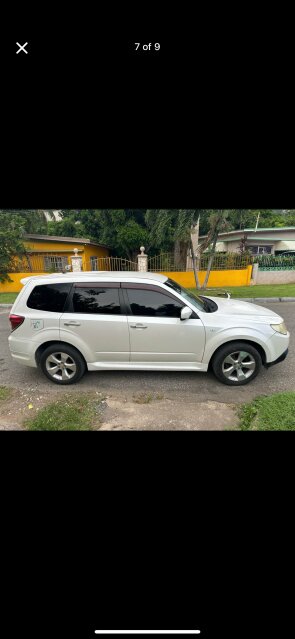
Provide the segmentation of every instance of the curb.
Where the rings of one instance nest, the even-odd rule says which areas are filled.
[[[266,297],[262,298],[230,298],[233,299],[239,299],[239,301],[254,302],[254,303],[259,302],[259,303],[266,302],[295,302],[295,297],[273,297],[271,298]]]
[[[2,303],[4,304],[0,304],[0,308],[12,308],[13,304],[6,304]]]

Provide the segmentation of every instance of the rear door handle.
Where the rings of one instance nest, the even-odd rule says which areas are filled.
[[[149,327],[147,325],[139,324],[130,324],[130,328],[139,329],[145,329]]]
[[[69,322],[64,322],[64,325],[67,326],[78,326],[82,325],[78,322],[74,321],[67,321]]]

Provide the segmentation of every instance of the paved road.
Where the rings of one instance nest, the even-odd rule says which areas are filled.
[[[193,401],[204,402],[208,400],[225,403],[238,403],[248,401],[260,394],[270,394],[277,392],[295,390],[295,302],[274,302],[262,305],[272,309],[283,316],[291,333],[289,356],[284,362],[267,370],[263,368],[261,373],[251,384],[238,388],[228,387],[218,382],[212,374],[181,372],[177,373],[128,371],[124,372],[112,371],[87,373],[79,383],[79,392],[94,390],[115,397],[130,397],[135,393],[159,393],[168,399],[176,398],[184,403]],[[0,308],[0,385],[36,391],[43,394],[48,394],[54,388],[54,393],[62,393],[65,389],[50,382],[36,369],[21,366],[13,361],[10,357],[7,340],[10,331],[8,319],[8,311]]]

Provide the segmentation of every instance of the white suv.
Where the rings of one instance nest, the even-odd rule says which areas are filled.
[[[92,371],[113,369],[118,370],[207,371],[210,365],[219,381],[236,386],[248,383],[258,374],[262,364],[267,367],[285,359],[288,351],[289,335],[282,318],[271,310],[243,301],[193,295],[174,281],[164,276],[150,273],[116,272],[83,272],[30,277],[22,279],[24,286],[14,303],[10,316],[12,332],[8,340],[12,357],[24,365],[39,367],[51,381],[60,384],[71,384],[78,381],[87,370]]]

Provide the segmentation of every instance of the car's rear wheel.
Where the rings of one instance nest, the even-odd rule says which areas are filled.
[[[40,366],[43,372],[52,382],[63,385],[69,385],[78,382],[84,374],[86,369],[85,361],[79,352],[74,348],[65,344],[55,344],[45,349],[40,358]]]
[[[215,376],[224,384],[237,386],[244,385],[248,383],[257,376],[262,366],[262,362],[260,354],[256,348],[245,342],[232,342],[221,347],[213,357],[212,366]]]

